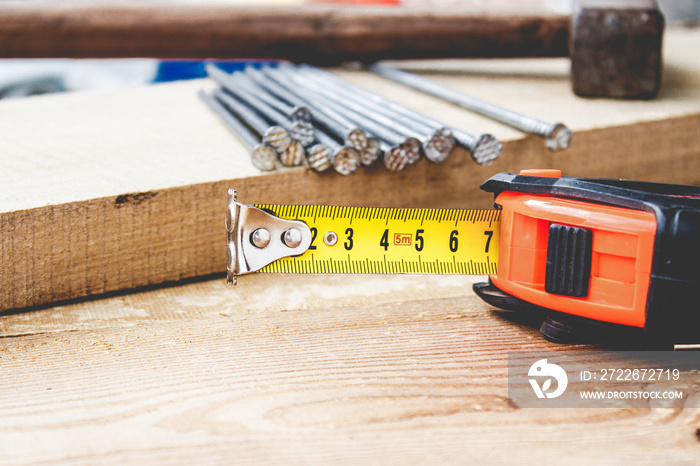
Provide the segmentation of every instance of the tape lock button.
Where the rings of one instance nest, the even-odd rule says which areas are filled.
[[[588,294],[591,269],[592,245],[592,231],[588,229],[557,224],[552,224],[549,228],[545,278],[545,291],[552,294],[574,297],[586,297]]]

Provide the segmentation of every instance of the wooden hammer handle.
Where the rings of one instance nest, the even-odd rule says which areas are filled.
[[[67,57],[77,58],[98,57],[217,58],[274,58],[328,65],[350,60],[371,61],[382,59],[466,57],[521,57],[566,56],[570,18],[566,16],[533,16],[529,17],[477,16],[455,12],[398,7],[309,5],[294,7],[147,6],[93,7],[38,2],[24,3],[0,3],[0,58]]]

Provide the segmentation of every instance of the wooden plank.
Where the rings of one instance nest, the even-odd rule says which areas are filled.
[[[0,7],[0,56],[7,58],[58,57],[259,58],[271,58],[313,63],[335,64],[350,60],[372,61],[393,58],[567,56],[569,18],[565,16],[507,16],[479,15],[453,8],[449,10],[395,7],[324,5],[265,6],[239,5],[172,5],[168,6],[129,4],[114,5],[64,4],[42,1],[38,2],[1,2]]]
[[[196,98],[197,89],[211,84],[203,80],[124,91],[68,94],[0,102],[0,123],[5,131],[0,141],[0,163],[3,168],[3,189],[0,195],[0,310],[22,308],[67,299],[216,273],[224,270],[223,215],[228,187],[238,188],[241,202],[289,203],[403,207],[491,207],[492,198],[479,190],[477,185],[497,172],[536,167],[556,167],[573,176],[616,177],[675,183],[700,184],[697,143],[700,136],[700,61],[692,58],[699,31],[683,30],[670,33],[666,42],[667,74],[659,99],[651,102],[587,100],[574,97],[569,90],[565,60],[508,63],[451,61],[414,64],[414,68],[448,85],[529,114],[567,123],[575,132],[571,149],[554,155],[546,151],[540,138],[529,137],[455,107],[362,72],[335,70],[338,74],[453,125],[474,133],[491,132],[505,142],[502,158],[489,167],[476,166],[465,152],[454,154],[445,164],[435,165],[423,161],[398,175],[376,168],[346,178],[333,174],[317,174],[301,168],[262,174],[251,165],[246,151],[211,112]]]
[[[102,463],[208,463],[213,462],[335,464],[380,463],[425,464],[470,462],[540,464],[564,458],[568,464],[613,463],[694,464],[700,451],[700,412],[677,402],[668,406],[653,402],[639,409],[521,409],[509,400],[507,388],[508,350],[559,352],[588,349],[594,362],[596,347],[557,345],[542,340],[534,323],[525,316],[493,311],[472,294],[468,277],[371,277],[259,275],[244,278],[237,288],[227,287],[221,279],[14,314],[0,318],[4,338],[0,340],[0,458],[11,464]]]

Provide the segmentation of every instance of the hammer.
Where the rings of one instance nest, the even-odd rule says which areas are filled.
[[[567,45],[572,59],[572,78],[574,93],[583,96],[650,98],[657,94],[661,78],[661,43],[664,21],[653,1],[612,0],[580,1],[573,16],[510,16],[476,15],[456,10],[431,10],[423,8],[326,5],[301,5],[293,7],[255,6],[177,5],[168,7],[123,5],[115,6],[58,3],[42,0],[27,3],[0,2],[0,58],[70,57],[75,58],[99,57],[218,58],[272,58],[323,65],[335,65],[348,61],[372,62],[384,59],[475,57],[542,57],[567,56]]]
[[[662,66],[662,55],[661,51],[664,26],[664,19],[654,0],[578,0],[574,6],[570,38],[571,78],[574,93],[578,96],[647,99],[654,98],[658,93],[661,84]]]

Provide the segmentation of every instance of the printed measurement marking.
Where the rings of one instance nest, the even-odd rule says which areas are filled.
[[[320,206],[262,205],[258,207],[273,213],[282,218],[304,221],[312,231],[312,244],[307,252],[295,257],[282,259],[267,266],[260,272],[333,273],[491,274],[497,274],[500,210],[416,209]],[[339,237],[335,248],[319,240],[328,231],[337,232]]]
[[[401,246],[410,246],[412,243],[412,235],[407,233],[394,233],[394,245]]]

